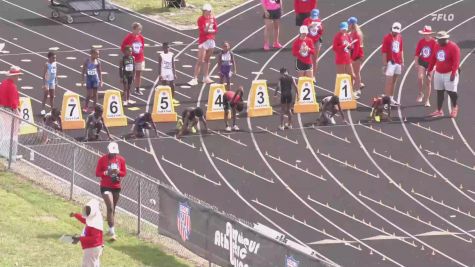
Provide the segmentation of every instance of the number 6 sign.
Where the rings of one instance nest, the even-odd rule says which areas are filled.
[[[82,117],[79,95],[75,93],[67,91],[63,96],[62,107],[61,111],[62,121],[62,125],[63,129],[85,129],[85,122]]]
[[[173,100],[170,86],[159,86],[155,88],[154,95],[154,102],[153,107],[152,118],[154,122],[177,122],[177,113],[174,111]]]
[[[350,75],[346,74],[337,74],[336,78],[335,87],[335,95],[339,97],[341,108],[344,110],[352,109],[356,109],[357,105],[357,103],[353,96],[352,79]]]
[[[316,99],[316,94],[315,92],[313,79],[308,77],[300,77],[298,81],[298,87],[297,85],[298,92],[298,96],[296,99],[294,106],[294,112],[298,113],[302,113],[319,112],[319,106]]]
[[[121,98],[120,92],[116,90],[106,90],[105,92],[103,105],[104,109],[104,121],[107,127],[123,126],[127,126],[127,119],[124,115]]]

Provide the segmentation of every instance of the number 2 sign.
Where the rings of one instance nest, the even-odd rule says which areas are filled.
[[[298,87],[297,85],[298,92],[298,96],[295,102],[294,107],[294,111],[297,113],[302,113],[319,112],[319,106],[316,99],[316,94],[315,92],[313,79],[308,77],[300,77],[298,81]]]

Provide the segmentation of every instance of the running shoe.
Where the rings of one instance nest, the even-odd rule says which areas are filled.
[[[360,89],[364,89],[365,88],[365,84],[361,82],[360,85]]]
[[[236,125],[234,125],[232,129],[235,131],[239,131],[240,130],[238,126]]]
[[[176,105],[180,105],[180,102],[178,100],[174,99],[173,100],[173,104]]]
[[[267,42],[265,42],[263,48],[265,51],[269,51],[270,50],[269,43]]]
[[[130,100],[128,100],[128,104],[131,104],[132,105],[136,103],[136,101]]]
[[[123,105],[124,107],[128,106],[128,101],[123,101]]]
[[[290,124],[288,124],[286,125],[287,129],[291,129],[294,127]]]
[[[43,108],[43,111],[42,109],[40,113],[43,117],[46,113],[46,112]]]
[[[134,93],[136,95],[140,95],[140,96],[144,94],[139,90],[135,90]]]
[[[334,117],[331,117],[330,120],[331,124],[336,125],[336,122]]]
[[[284,131],[285,129],[286,128],[282,125],[281,124],[278,128],[279,130]]]
[[[195,134],[197,131],[195,127],[191,127],[191,133]]]
[[[458,106],[457,106],[453,107],[453,108],[450,115],[451,117],[452,118],[456,118],[458,114]]]
[[[361,90],[357,90],[356,92],[355,90],[354,96],[355,100],[360,99],[361,94]]]
[[[278,49],[282,48],[282,45],[278,42],[274,42],[273,47],[274,48]]]
[[[428,99],[425,103],[425,107],[430,107],[431,105],[429,100]]]
[[[183,120],[182,119],[178,119],[176,125],[176,129],[179,130],[182,128],[183,124]]]
[[[428,115],[431,117],[437,118],[438,117],[442,117],[444,116],[444,112],[441,110],[437,110]]]
[[[416,100],[417,100],[418,103],[421,103],[423,100],[424,94],[423,93],[419,93]]]
[[[225,129],[226,132],[231,132],[231,130],[232,130],[230,126],[227,126]]]
[[[215,82],[208,76],[209,77],[203,77],[203,78],[202,82],[208,84]]]
[[[194,78],[188,82],[188,85],[193,86],[194,86],[198,85],[198,81],[197,78]]]

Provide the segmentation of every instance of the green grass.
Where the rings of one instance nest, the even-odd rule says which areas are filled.
[[[203,0],[186,0],[187,6],[188,7],[179,9],[174,8],[162,7],[162,0],[113,0],[111,1],[117,4],[129,8],[139,13],[147,15],[157,15],[170,21],[175,24],[182,25],[195,25],[197,18],[202,14],[201,8],[204,3],[210,3],[213,7],[213,11],[216,16],[231,8],[232,8],[246,1],[247,0],[229,0],[225,1],[221,0],[211,0],[207,1]]]
[[[69,212],[81,212],[81,207],[37,187],[31,183],[10,173],[0,172],[0,266],[79,266],[82,258],[82,251],[80,244],[72,245],[62,243],[57,239],[63,234],[80,234],[84,226],[75,219],[69,217]],[[123,232],[118,230],[119,239],[113,243],[106,243],[101,260],[102,266],[143,266],[182,267],[189,266],[176,258],[163,252],[158,245],[142,241],[134,236]]]

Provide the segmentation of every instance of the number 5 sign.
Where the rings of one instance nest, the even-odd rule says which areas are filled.
[[[104,121],[107,127],[122,126],[127,126],[127,119],[124,115],[121,98],[120,92],[116,90],[106,90],[105,92],[103,105],[104,109]]]
[[[85,122],[82,117],[79,95],[75,93],[71,92],[66,92],[63,96],[62,107],[61,111],[62,121],[62,125],[63,129],[85,129]]]
[[[32,107],[30,98],[28,97],[20,97],[20,115],[23,119],[20,123],[20,130],[19,134],[21,135],[26,134],[37,133],[38,129],[32,124],[34,123]]]
[[[173,99],[172,97],[171,88],[168,86],[157,86],[154,91],[154,102],[153,107],[152,118],[154,122],[177,122],[177,114],[174,110],[174,106],[172,104]]]
[[[335,87],[335,95],[339,97],[341,108],[345,110],[352,109],[356,109],[357,105],[357,103],[353,96],[352,79],[350,75],[346,74],[337,74],[336,78]]]
[[[210,87],[208,97],[208,103],[206,117],[207,120],[219,120],[224,118],[224,108],[223,104],[224,100],[224,95],[226,91],[225,86],[222,84],[211,84]]]
[[[313,79],[308,77],[300,77],[298,81],[298,96],[295,102],[294,107],[294,113],[302,113],[319,112],[319,106],[316,99],[316,94],[315,92]]]
[[[272,108],[270,105],[267,83],[265,80],[255,80],[252,82],[251,89],[249,94],[248,109],[248,117],[271,116],[272,114]]]

